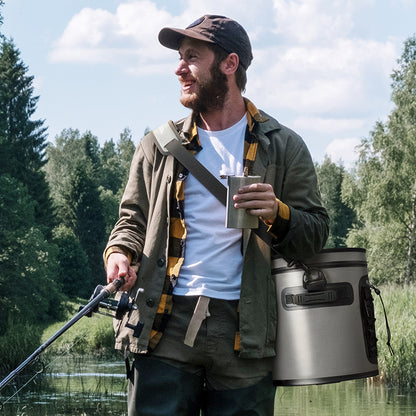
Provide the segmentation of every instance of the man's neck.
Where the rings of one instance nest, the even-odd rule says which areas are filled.
[[[227,129],[237,123],[244,115],[246,111],[244,100],[242,95],[232,97],[228,97],[225,101],[222,109],[217,109],[209,110],[199,115],[199,120],[198,124],[200,128],[209,131],[218,131]]]

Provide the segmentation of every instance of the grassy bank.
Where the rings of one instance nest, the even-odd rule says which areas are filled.
[[[0,379],[16,368],[37,349],[57,332],[68,321],[77,313],[79,305],[82,301],[75,301],[69,303],[66,307],[67,312],[64,320],[47,326],[43,325],[32,325],[16,322],[9,322],[8,329],[4,334],[0,336]],[[112,324],[112,320],[110,317],[94,314],[92,318],[83,317],[47,348],[43,355],[72,353],[101,355],[106,354],[114,354],[114,336]]]
[[[97,355],[110,354],[114,351],[114,335],[112,321],[113,318],[94,313],[91,317],[83,317],[54,342],[48,349],[48,353],[52,354],[69,352],[80,354],[95,354]],[[67,321],[55,323],[44,330],[40,341],[45,342],[57,332]],[[69,306],[67,320],[73,317],[78,311],[79,305],[87,303],[82,301],[71,302]]]
[[[378,341],[380,377],[381,381],[389,385],[416,390],[416,285],[405,287],[404,286],[384,286],[379,288],[385,305],[392,338],[391,344],[395,354],[391,355],[386,344],[387,338],[387,334],[384,316],[380,300],[376,295],[374,300],[376,315],[376,329]]]

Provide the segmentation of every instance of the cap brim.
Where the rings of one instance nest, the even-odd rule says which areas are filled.
[[[180,47],[184,38],[188,37],[192,38],[211,43],[214,43],[209,38],[205,36],[188,29],[183,29],[163,28],[159,33],[158,38],[160,43],[164,46],[171,49],[178,50]]]

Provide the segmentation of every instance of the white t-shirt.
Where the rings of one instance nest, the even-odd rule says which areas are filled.
[[[185,196],[184,213],[187,232],[184,263],[181,268],[177,282],[173,293],[177,295],[204,296],[228,300],[239,299],[241,282],[242,264],[241,242],[242,234],[240,229],[229,229],[225,227],[226,208],[190,173],[185,182],[184,192]],[[243,167],[244,137],[247,124],[246,114],[240,121],[228,129],[220,131],[208,131],[198,128],[198,134],[203,149],[195,156],[209,171],[226,185],[228,179],[220,179],[220,175],[243,175]]]

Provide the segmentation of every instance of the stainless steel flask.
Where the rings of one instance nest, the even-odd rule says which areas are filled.
[[[236,209],[234,206],[233,196],[238,193],[238,190],[243,186],[260,182],[260,176],[228,176],[227,197],[226,211],[227,213],[225,226],[228,228],[258,228],[258,217],[248,214],[245,209]]]

